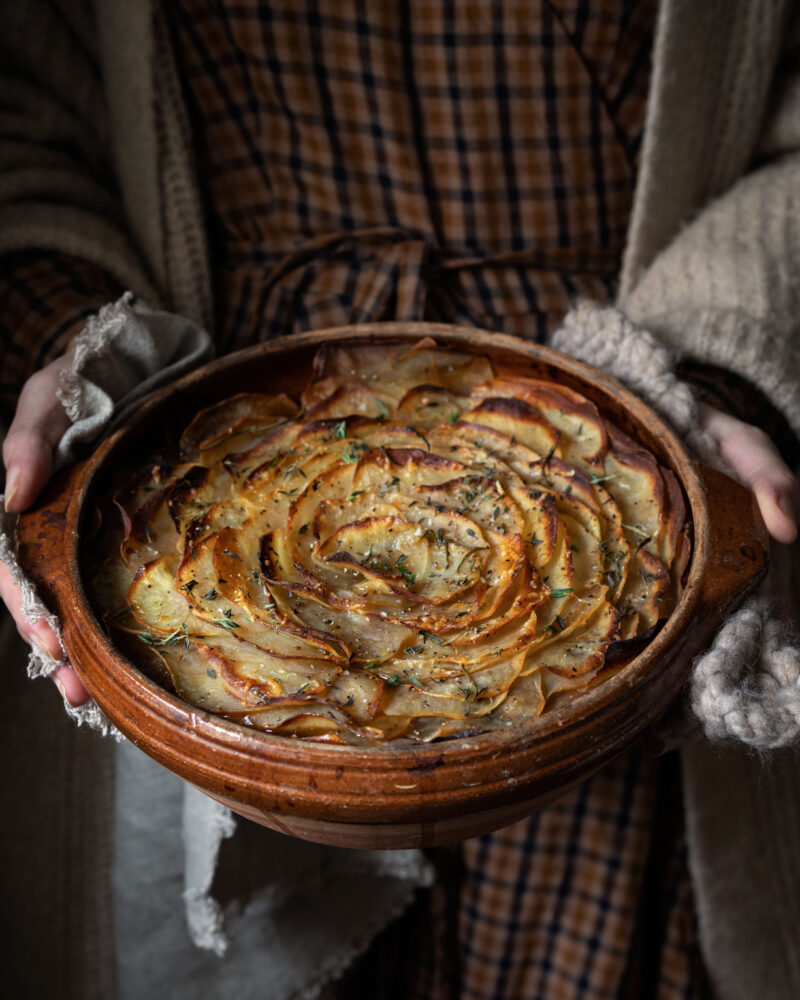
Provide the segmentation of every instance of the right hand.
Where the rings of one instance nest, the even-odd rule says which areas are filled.
[[[6,473],[5,506],[9,513],[22,512],[30,506],[49,480],[52,471],[54,451],[61,437],[70,425],[70,421],[56,395],[66,358],[62,356],[30,377],[23,387],[14,417],[3,445],[2,452]],[[42,620],[31,622],[22,615],[22,594],[4,563],[0,563],[0,598],[6,605],[23,639],[34,644],[60,662],[51,675],[65,699],[73,706],[84,704],[89,698],[88,692],[65,658],[56,633]]]
[[[777,542],[787,545],[793,544],[798,536],[798,515],[800,511],[800,485],[769,436],[762,430],[706,404],[700,404],[700,425],[713,439],[721,456],[733,470],[740,482],[753,491],[770,536]]]

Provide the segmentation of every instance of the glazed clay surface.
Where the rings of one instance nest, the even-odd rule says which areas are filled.
[[[767,570],[767,536],[751,493],[714,470],[697,466],[669,428],[652,410],[610,377],[541,346],[490,333],[438,325],[393,323],[315,332],[270,342],[218,360],[155,394],[86,461],[60,476],[35,508],[19,519],[19,559],[62,622],[65,651],[97,703],[128,738],[169,769],[254,821],[306,839],[352,847],[409,847],[451,842],[496,829],[543,806],[626,748],[669,708],[687,678],[690,664],[728,613],[750,592]],[[328,746],[253,731],[195,709],[154,683],[113,647],[88,600],[83,585],[83,561],[91,541],[97,499],[117,467],[131,465],[146,454],[155,434],[168,440],[200,408],[241,390],[299,392],[318,345],[325,343],[413,343],[424,336],[490,357],[497,371],[555,380],[588,396],[614,423],[649,449],[678,476],[692,516],[693,548],[682,599],[666,624],[644,651],[610,679],[531,723],[508,730],[407,749]]]

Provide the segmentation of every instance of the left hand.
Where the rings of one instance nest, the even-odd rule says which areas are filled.
[[[6,470],[5,508],[10,514],[27,510],[47,483],[52,470],[54,452],[61,437],[70,425],[70,421],[56,395],[64,362],[61,357],[31,376],[23,387],[14,417],[3,444],[2,455]],[[65,658],[57,635],[44,620],[30,622],[24,617],[22,594],[8,567],[0,562],[0,599],[7,607],[23,639],[38,646],[43,652],[59,662],[50,676],[71,706],[76,707],[87,702],[90,696],[77,674]]]
[[[728,464],[742,483],[753,491],[770,536],[776,541],[787,545],[794,542],[798,535],[797,521],[800,508],[800,485],[768,435],[760,429],[705,404],[700,404],[701,426],[714,440],[721,456]]]

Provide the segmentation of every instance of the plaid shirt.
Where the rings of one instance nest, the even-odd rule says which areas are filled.
[[[430,852],[442,873],[431,894],[423,896],[406,916],[381,935],[367,956],[344,978],[339,995],[344,1000],[360,995],[386,1000],[679,1000],[699,1000],[710,995],[700,956],[684,838],[679,760],[675,753],[658,759],[638,748],[617,759],[573,791],[526,820],[452,848]]]
[[[361,0],[169,0],[168,13],[195,135],[214,258],[217,344],[222,352],[291,331],[380,319],[425,319],[474,325],[543,340],[577,296],[607,301],[613,297],[629,219],[648,83],[655,0],[402,0],[396,3]],[[681,826],[679,779],[674,761],[656,760],[636,749],[555,804],[527,820],[444,853],[448,874],[407,920],[389,931],[345,982],[341,995],[492,1000],[631,997],[671,1000],[704,996]],[[25,376],[58,352],[86,314],[119,292],[99,269],[61,256],[35,253],[15,256],[0,279],[0,341],[5,351],[2,400],[8,407]]]
[[[643,121],[655,0],[539,0],[453,0],[389,3],[364,0],[267,3],[172,0],[167,6],[198,144],[200,178],[207,200],[216,289],[216,338],[221,352],[286,332],[377,319],[428,319],[475,325],[542,340],[577,296],[609,301],[614,292],[628,221]],[[8,359],[4,401],[11,406],[14,390],[43,361],[56,355],[64,338],[53,339],[53,326],[71,325],[116,292],[100,268],[34,253],[0,275],[0,339]],[[72,290],[47,273],[50,258],[61,273],[82,271]]]
[[[393,3],[364,0],[235,4],[177,0],[169,6],[200,153],[201,177],[211,214],[219,341],[225,350],[291,331],[379,319],[426,319],[475,325],[542,340],[576,295],[606,300],[613,295],[630,211],[648,78],[653,3],[456,0]]]

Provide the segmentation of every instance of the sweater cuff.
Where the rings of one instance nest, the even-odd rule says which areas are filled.
[[[675,374],[677,353],[647,331],[635,325],[617,308],[601,306],[589,301],[582,301],[565,316],[562,327],[553,334],[552,344],[554,348],[605,371],[627,385],[672,424],[695,454],[708,464],[719,467],[721,462],[716,445],[709,435],[700,428],[698,403],[693,389]]]

